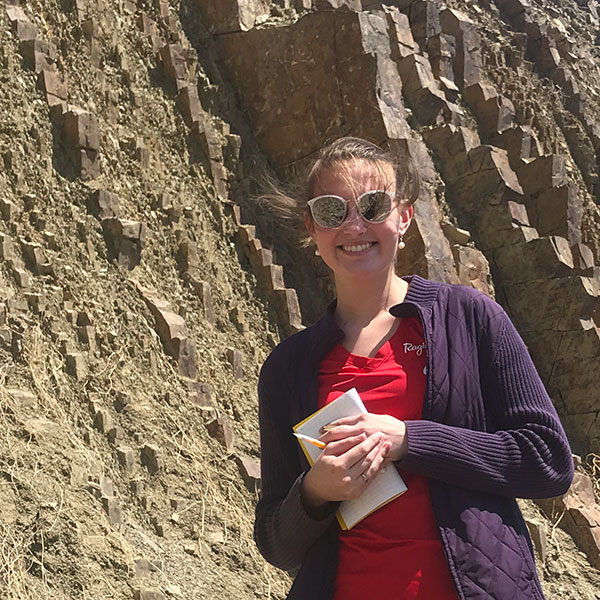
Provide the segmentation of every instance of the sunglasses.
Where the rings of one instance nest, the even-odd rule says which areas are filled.
[[[317,225],[323,228],[339,228],[347,218],[349,201],[340,196],[334,195],[323,195],[313,198],[307,202],[313,219]],[[360,195],[356,200],[358,214],[369,223],[379,223],[385,220],[394,209],[394,197],[389,193],[382,190],[371,190]]]

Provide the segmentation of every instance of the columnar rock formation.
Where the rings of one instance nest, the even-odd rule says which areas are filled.
[[[283,179],[292,178],[325,142],[341,135],[359,135],[387,145],[416,162],[422,185],[406,247],[398,256],[398,270],[476,287],[505,305],[527,344],[578,453],[600,453],[600,404],[594,380],[600,358],[600,212],[596,203],[600,136],[595,117],[600,107],[594,88],[600,80],[591,41],[575,44],[574,27],[599,24],[595,3],[496,1],[380,0],[138,0],[15,3],[8,1],[0,19],[0,108],[0,411],[6,435],[0,441],[0,557],[0,596],[8,588],[12,598],[73,597],[85,590],[87,597],[152,598],[191,596],[283,597],[289,580],[266,566],[251,545],[251,506],[260,485],[255,383],[260,365],[277,340],[303,327],[326,303],[327,271],[310,252],[298,248],[284,227],[251,198],[265,161]],[[581,471],[570,494],[542,505],[548,517],[571,533],[594,565],[600,564],[600,511],[594,504],[592,480]],[[544,525],[529,519],[539,557],[550,562]]]

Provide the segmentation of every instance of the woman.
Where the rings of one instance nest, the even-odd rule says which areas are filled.
[[[395,257],[412,217],[417,185],[407,160],[398,162],[374,144],[355,138],[343,138],[323,149],[308,175],[303,206],[305,224],[317,252],[333,272],[337,298],[319,322],[282,342],[263,364],[259,384],[262,467],[262,492],[256,511],[255,540],[266,560],[284,570],[299,569],[288,598],[349,600],[370,598],[427,599],[543,599],[528,534],[514,497],[552,497],[566,492],[573,475],[573,464],[566,436],[523,343],[502,308],[485,295],[470,288],[427,281],[417,276],[402,278],[394,273]],[[320,439],[328,445],[310,468],[291,432],[292,426],[354,386],[370,414],[334,421]],[[382,468],[398,468],[409,490],[347,531],[340,531],[334,515],[340,501],[359,497]]]

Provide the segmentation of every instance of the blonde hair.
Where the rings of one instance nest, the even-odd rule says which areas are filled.
[[[361,161],[370,167],[385,180],[390,178],[390,167],[394,174],[396,200],[405,206],[413,204],[417,199],[419,192],[419,178],[410,158],[406,153],[387,151],[372,142],[357,137],[342,137],[322,148],[308,170],[302,183],[291,186],[285,192],[282,186],[272,180],[267,182],[268,191],[259,198],[265,203],[280,217],[287,221],[296,232],[302,232],[300,241],[303,246],[308,246],[312,241],[305,231],[304,220],[306,215],[310,216],[307,205],[308,200],[315,196],[319,181],[324,172],[334,169],[352,186],[354,166]]]

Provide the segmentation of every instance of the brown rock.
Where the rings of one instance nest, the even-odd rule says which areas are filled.
[[[105,434],[113,427],[113,421],[108,411],[104,409],[101,409],[96,412],[93,425],[95,429]]]
[[[160,49],[160,55],[166,75],[176,81],[178,87],[184,87],[184,83],[187,78],[187,73],[188,73],[186,60],[181,46],[177,44],[167,44]]]
[[[31,285],[31,278],[30,274],[19,267],[13,267],[13,276],[15,280],[16,285],[21,288],[29,288]]]
[[[143,558],[138,558],[134,560],[134,564],[135,576],[140,578],[144,578],[150,575],[151,573],[162,570],[162,560],[150,560]]]
[[[580,243],[577,243],[571,246],[571,250],[573,257],[574,265],[575,269],[579,270],[581,275],[593,277],[593,270],[595,266],[594,258],[592,250],[584,244]]]
[[[456,49],[453,62],[454,80],[458,87],[462,89],[479,82],[481,78],[482,61],[481,54],[481,37],[477,31],[475,25],[465,14],[453,9],[445,8],[440,15],[441,28],[443,33],[454,37],[456,41]]]
[[[32,69],[35,73],[39,73],[45,69],[50,69],[56,58],[56,47],[51,43],[38,39],[31,39],[22,42],[20,47],[24,60],[25,67]]]
[[[494,291],[491,278],[488,260],[480,250],[467,246],[459,246],[457,245],[452,247],[452,253],[455,260],[455,264],[459,282],[483,292],[492,297],[494,296]]]
[[[101,223],[109,255],[111,258],[115,258],[119,264],[123,265],[130,270],[137,266],[141,260],[141,254],[145,244],[146,228],[144,224],[139,222],[121,219],[113,217],[103,219]]]
[[[441,0],[417,0],[411,3],[409,16],[412,32],[415,39],[422,48],[426,47],[428,38],[439,34],[441,30],[440,18]]]
[[[230,453],[233,449],[234,445],[234,435],[233,428],[229,419],[225,415],[221,415],[206,425],[209,435],[219,441]]]
[[[497,248],[494,252],[494,261],[502,273],[503,283],[507,284],[522,283],[538,279],[556,278],[572,276],[574,264],[568,242],[564,237],[552,236],[532,240],[526,243],[518,244]],[[518,269],[510,267],[516,264],[520,265]]]
[[[195,381],[187,381],[188,395],[192,402],[200,407],[213,408],[213,404],[211,400],[211,388],[209,384]]]
[[[354,135],[376,139],[409,137],[401,96],[401,83],[394,61],[390,59],[389,39],[385,34],[385,20],[382,16],[346,11],[318,11],[306,15],[287,27],[258,29],[221,36],[216,41],[232,82],[245,109],[259,144],[274,165],[284,165],[315,152],[325,141],[352,131]],[[383,33],[377,21],[384,21]]]
[[[82,32],[83,32],[85,37],[89,40],[91,40],[98,37],[99,33],[99,26],[97,21],[94,17],[90,17],[83,21],[81,25]]]
[[[65,356],[66,364],[66,372],[78,381],[84,380],[88,374],[88,370],[84,355],[77,353],[70,353]]]
[[[122,516],[120,501],[114,497],[108,497],[104,496],[102,499],[102,504],[104,509],[110,520],[111,524],[117,526],[121,524]]]
[[[189,283],[197,295],[202,306],[203,316],[209,323],[214,324],[215,320],[212,297],[212,294],[210,286],[206,281],[196,280],[192,278]]]
[[[454,78],[453,63],[453,58],[456,52],[456,41],[454,37],[446,34],[439,34],[429,38],[427,42],[427,50],[433,74],[438,79],[445,78],[453,82]]]
[[[422,129],[423,136],[427,144],[439,158],[439,167],[445,180],[451,182],[469,171],[468,152],[474,148],[478,147],[481,143],[477,132],[466,127],[457,127],[451,124]]]
[[[518,197],[522,194],[522,189],[515,173],[510,167],[506,151],[495,147],[483,145],[469,150],[467,161],[461,164],[466,172],[458,172],[453,175],[458,179],[451,181],[455,200],[460,208],[469,212],[474,210],[481,211],[486,204],[500,202],[508,191]]]
[[[72,108],[64,113],[64,126],[66,142],[74,148],[81,148],[91,150],[99,150],[100,144],[100,135],[97,120],[94,114],[82,109]]]
[[[14,261],[16,258],[13,241],[9,236],[0,232],[0,258],[6,261]]]
[[[253,28],[260,19],[268,17],[270,13],[270,7],[267,0],[206,0],[200,4],[200,8],[208,24],[208,27],[211,32],[216,34],[229,33],[237,31],[246,31]]]
[[[159,590],[155,588],[141,588],[134,591],[134,600],[166,600],[164,594]]]
[[[542,563],[546,560],[548,544],[546,527],[546,523],[544,521],[538,520],[525,519],[526,524],[529,531],[532,542],[538,558]]]
[[[195,379],[197,375],[197,354],[195,344],[188,338],[181,339],[177,337],[173,339],[171,344],[174,348],[174,353],[173,355],[177,362],[179,374],[190,379]]]
[[[597,568],[600,566],[600,506],[596,503],[594,494],[593,483],[590,477],[580,472],[576,471],[572,485],[566,494],[560,497],[537,501],[549,518],[554,518],[558,514],[564,513],[561,519],[561,527],[573,536],[578,546],[584,551],[592,565]]]
[[[435,79],[428,60],[421,55],[413,54],[401,59],[397,62],[398,68],[404,87],[404,93],[413,111],[421,123],[428,125],[440,122],[459,122],[463,111],[458,107],[449,103],[439,88],[439,84]]]
[[[510,100],[498,94],[492,86],[476,83],[470,86],[464,88],[464,93],[465,97],[476,115],[480,125],[487,135],[491,135],[505,131],[514,125],[514,119],[515,113],[514,106]]]
[[[501,11],[507,15],[510,19],[515,19],[522,15],[531,8],[531,4],[529,0],[497,0],[497,4]]]
[[[78,328],[78,337],[81,342],[87,344],[90,352],[94,352],[96,348],[96,339],[95,328],[92,326],[83,326]]]
[[[288,326],[292,332],[302,328],[301,319],[301,314],[296,291],[292,289],[286,288],[274,292],[278,310],[282,316],[282,321]]]
[[[102,189],[96,189],[91,195],[88,200],[88,211],[92,214],[100,219],[119,217],[120,210],[119,205],[119,199],[117,195]]]
[[[525,194],[537,194],[548,188],[557,187],[567,184],[565,157],[558,155],[552,154],[550,155],[538,157],[522,165],[518,172],[519,182]]]
[[[597,296],[591,294],[585,278],[575,276],[566,278],[540,279],[504,287],[511,306],[511,316],[515,319],[518,330],[525,336],[526,333],[550,328],[559,331],[581,331],[581,321],[583,317],[589,317],[589,311],[597,302]],[[577,380],[582,381],[582,375],[579,371],[580,363],[571,361],[564,363],[562,370],[570,367],[569,386],[564,380],[561,386],[556,384],[566,373],[553,372],[554,384],[562,391],[564,404],[574,406],[564,398],[571,393],[570,385],[578,385],[577,395],[584,390],[586,385],[580,388]],[[593,406],[595,400],[588,387],[587,394],[582,396],[587,406]],[[586,381],[594,376],[595,371],[592,367],[589,374],[583,377]],[[535,311],[530,310],[532,306],[536,307]]]
[[[188,240],[184,240],[179,244],[176,258],[179,266],[184,272],[188,271],[193,272],[197,271],[200,265],[200,259],[196,245]]]
[[[227,351],[227,358],[232,368],[234,377],[237,379],[244,379],[243,362],[243,355],[239,350],[230,348]]]
[[[118,461],[128,474],[133,474],[135,467],[135,454],[132,448],[125,446],[118,446],[116,452],[117,450],[117,457]]]
[[[15,34],[20,41],[34,40],[38,33],[38,26],[26,20],[15,20],[11,22],[12,29]]]
[[[17,4],[6,3],[5,10],[11,24],[14,22],[19,20],[24,21],[28,18],[27,17],[22,7]]]
[[[136,140],[135,154],[136,160],[140,163],[140,167],[144,170],[146,170],[150,167],[151,155],[150,151],[142,139]]]
[[[414,53],[418,51],[418,47],[415,42],[411,31],[408,16],[404,14],[396,7],[383,5],[383,8],[386,14],[390,30],[391,56],[392,60],[396,60]]]
[[[263,270],[264,279],[266,283],[267,288],[271,291],[282,289],[286,286],[285,285],[283,274],[283,268],[281,265],[271,264],[265,266]]]
[[[581,238],[581,223],[583,210],[581,206],[581,200],[573,183],[554,187],[549,187],[526,198],[526,205],[531,223],[538,231],[540,235],[559,235],[567,238],[572,245],[580,242]]]
[[[163,466],[159,451],[157,447],[153,445],[147,444],[141,449],[141,456],[140,454],[142,465],[146,466],[146,467],[151,474],[154,474],[161,470]]]
[[[406,155],[412,160],[413,164],[418,165],[420,179],[419,202],[414,205],[414,220],[406,236],[406,248],[397,253],[397,267],[399,273],[417,273],[435,280],[450,282],[459,282],[451,255],[449,244],[441,229],[442,214],[436,199],[436,175],[435,168],[424,144],[410,139],[403,142],[399,142],[394,146],[399,156]]]
[[[5,199],[0,199],[0,213],[5,221],[9,221],[9,222],[14,220],[16,216],[16,207],[14,203],[9,200]]]
[[[23,240],[20,243],[23,255],[27,264],[35,274],[42,275],[47,275],[52,273],[52,268],[47,258],[42,246],[36,243]]]
[[[204,112],[200,102],[195,84],[190,84],[181,88],[177,100],[187,126],[191,128],[195,122],[199,122],[203,118]]]
[[[244,482],[249,491],[254,492],[260,490],[261,476],[260,462],[257,460],[247,456],[236,456],[236,461],[240,470]]]

